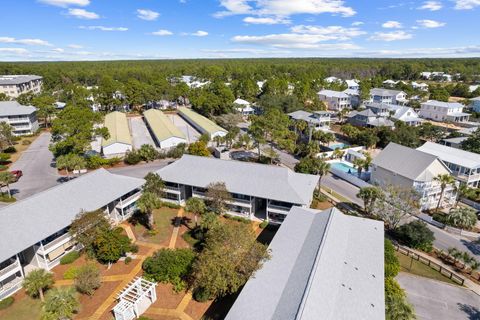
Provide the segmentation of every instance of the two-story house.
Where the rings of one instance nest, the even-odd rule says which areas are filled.
[[[380,88],[374,88],[370,90],[370,98],[371,102],[372,102],[391,104],[405,105],[408,101],[406,98],[406,93],[402,91]]]
[[[386,104],[373,102],[366,102],[365,106],[379,116],[386,117],[393,121],[401,121],[410,126],[418,126],[423,121],[415,111],[410,107],[403,106],[390,104]]]
[[[2,75],[0,78],[0,93],[4,93],[6,95],[11,98],[17,98],[20,94],[30,93],[37,94],[41,92],[42,87],[43,83],[43,79],[41,76],[31,75]]]
[[[454,205],[456,198],[456,193],[453,185],[448,185],[445,189],[442,197],[442,192],[440,184],[435,178],[444,174],[451,174],[450,169],[437,156],[424,152],[393,143],[389,143],[372,161],[371,182],[382,187],[392,186],[404,189],[413,189],[419,194],[419,203],[422,210],[426,210],[435,208],[440,198],[442,199],[441,206]]]
[[[463,112],[464,105],[456,102],[445,102],[434,100],[429,100],[421,104],[421,108],[418,114],[423,118],[428,119],[436,121],[461,122],[468,122],[470,114]]]
[[[435,156],[441,159],[445,164],[451,170],[452,174],[460,183],[464,183],[472,188],[480,188],[480,155],[456,148],[431,142],[427,142],[416,150],[418,150]]]
[[[348,116],[347,122],[355,126],[372,128],[375,127],[394,127],[394,122],[390,120],[385,116],[379,115],[374,112],[370,109],[368,109],[361,111],[352,111]]]
[[[345,80],[345,82],[347,86],[348,89],[355,90],[357,91],[360,90],[360,85],[357,80],[353,79],[349,80]]]
[[[312,113],[302,110],[298,110],[288,114],[289,117],[294,120],[302,120],[307,122],[308,126],[315,130],[319,130],[328,131],[330,127],[332,113],[327,111],[317,111]]]
[[[15,136],[28,135],[33,134],[37,131],[39,127],[36,113],[37,109],[32,106],[26,106],[22,105],[15,101],[2,101],[0,104],[0,122],[5,122],[9,124],[12,128],[12,132]]]
[[[331,90],[322,90],[318,92],[319,100],[325,103],[328,109],[336,111],[340,111],[344,109],[351,109],[351,99],[349,95],[343,92]]]

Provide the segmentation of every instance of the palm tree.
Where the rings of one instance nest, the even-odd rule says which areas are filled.
[[[195,226],[197,226],[198,215],[201,215],[205,213],[207,209],[206,206],[205,202],[201,199],[196,197],[190,197],[186,202],[186,210],[189,212],[194,213],[195,222]]]
[[[355,158],[352,163],[353,163],[354,167],[357,168],[357,172],[359,179],[361,176],[361,174],[364,167],[364,160],[360,158]]]
[[[373,159],[372,158],[370,154],[366,152],[364,152],[365,158],[363,161],[363,169],[367,172],[369,169]]]
[[[436,211],[438,212],[439,209],[442,201],[443,200],[444,192],[447,186],[449,185],[453,185],[455,181],[453,177],[449,174],[441,174],[434,178],[434,180],[440,183],[441,193],[437,204]]]
[[[463,253],[462,252],[457,250],[458,251],[453,252],[452,256],[454,259],[453,265],[456,266],[457,262],[459,262],[459,260],[463,257]]]
[[[318,159],[318,161],[316,165],[316,173],[320,176],[318,184],[320,190],[321,186],[321,181],[323,177],[324,176],[329,172],[330,168],[330,164],[326,162],[322,159]]]
[[[368,215],[370,215],[372,209],[377,199],[381,198],[383,195],[382,191],[380,188],[373,186],[369,186],[371,187],[366,187],[360,188],[359,193],[358,191],[357,197],[363,200],[364,204],[364,212]]]
[[[470,274],[471,274],[480,267],[480,263],[477,260],[473,259],[472,258],[472,262],[471,260],[469,265],[470,267]]]
[[[158,197],[160,198],[163,196],[165,187],[165,183],[159,175],[155,173],[151,172],[144,177],[144,178],[146,182],[145,183],[143,187],[143,192],[149,192],[154,194]]]
[[[474,258],[470,256],[467,252],[463,252],[461,259],[463,262],[463,266],[462,270],[463,269],[468,265],[474,260]]]
[[[137,207],[141,213],[145,214],[147,216],[147,220],[148,228],[150,229],[154,229],[154,225],[153,210],[157,209],[161,206],[161,202],[157,195],[151,192],[143,192],[143,193],[137,202]]]
[[[53,274],[43,269],[36,269],[27,274],[24,279],[22,285],[26,292],[31,296],[39,296],[41,301],[44,302],[44,290],[48,288],[54,284]]]
[[[79,306],[80,305],[74,288],[72,287],[68,287],[66,288],[55,288],[50,291],[47,295],[45,303],[43,305],[42,311],[44,319],[72,319],[74,315],[77,311]]]
[[[8,196],[11,197],[11,193],[10,186],[11,183],[15,182],[15,177],[11,172],[5,171],[4,172],[0,172],[0,182],[1,186],[5,186],[7,189]]]
[[[468,194],[470,190],[467,184],[465,183],[460,183],[457,187],[457,185],[453,186],[457,196],[456,198],[455,207],[457,207],[460,200],[460,199]]]
[[[454,247],[449,247],[447,250],[448,257],[454,257],[454,255],[458,250]]]

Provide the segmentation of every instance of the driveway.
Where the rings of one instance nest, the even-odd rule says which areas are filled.
[[[409,302],[413,304],[418,319],[426,320],[459,319],[480,320],[480,296],[467,289],[457,286],[421,277],[415,276],[402,272],[396,277],[399,283],[406,291]]]
[[[143,144],[147,144],[156,147],[156,145],[142,117],[128,117],[132,134],[133,145],[135,149],[139,149]]]
[[[192,143],[197,141],[201,135],[201,134],[182,118],[179,115],[175,114],[166,114],[167,116],[175,126],[183,132],[187,138],[187,143]]]
[[[12,184],[11,187],[12,192],[17,199],[23,199],[30,196],[54,186],[60,183],[59,179],[60,177],[54,165],[54,159],[53,154],[49,151],[48,147],[50,143],[51,134],[47,132],[44,132],[30,145],[28,149],[24,151],[18,160],[11,166],[10,170],[23,170],[23,175],[18,182]]]

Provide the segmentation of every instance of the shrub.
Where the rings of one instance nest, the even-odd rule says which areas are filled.
[[[17,151],[15,147],[14,146],[11,146],[7,147],[7,148],[3,150],[3,152],[8,154],[9,153],[16,153]]]
[[[181,206],[178,204],[166,201],[164,202],[162,202],[161,205],[163,207],[165,207],[173,209],[180,209]]]
[[[181,143],[176,146],[168,151],[166,155],[167,157],[172,158],[180,158],[185,153],[187,146],[185,143]]]
[[[23,140],[22,143],[22,145],[30,145],[32,142],[29,140]]]
[[[109,166],[113,166],[121,162],[122,160],[121,158],[117,157],[112,157],[114,158],[106,159]]]
[[[0,300],[0,310],[8,308],[9,306],[13,304],[14,300],[14,297],[10,296],[2,300]]]
[[[142,161],[142,157],[134,150],[132,151],[127,152],[124,158],[124,163],[128,164],[129,165],[133,165],[137,164]]]
[[[64,265],[73,263],[76,260],[80,257],[80,253],[76,251],[71,251],[73,252],[68,253],[60,259],[60,264]]]
[[[152,145],[147,144],[143,144],[137,152],[140,157],[142,160],[147,162],[155,160],[157,157],[158,152],[157,151]]]
[[[427,227],[426,223],[419,221],[414,221],[407,224],[400,226],[395,233],[399,240],[406,245],[412,248],[417,249],[423,250],[428,252],[431,251],[433,242],[435,238],[433,232]]]
[[[4,171],[8,169],[8,166],[1,164],[0,165],[0,171]]]
[[[204,288],[197,288],[193,293],[193,297],[196,301],[201,302],[205,302],[211,299],[211,294]]]
[[[223,218],[230,219],[232,218],[232,215],[228,214],[224,214],[223,216],[225,217]]]
[[[474,227],[478,221],[475,209],[467,208],[455,208],[450,210],[449,214],[446,217],[446,223],[455,227],[463,229],[470,229]]]
[[[91,296],[101,285],[100,272],[96,265],[92,264],[88,264],[80,267],[77,271],[75,279],[75,286],[78,292],[89,295]]]
[[[132,259],[131,257],[126,257],[124,261],[125,265],[127,265],[131,263]]]
[[[259,227],[262,229],[266,228],[268,225],[269,224],[267,220],[265,220],[261,223],[260,223]]]
[[[92,156],[91,156],[86,159],[86,167],[89,169],[96,169],[107,164],[108,162],[109,161],[105,159],[100,156],[96,155]]]
[[[129,252],[134,253],[138,253],[139,249],[138,245],[132,244],[130,248]]]
[[[3,164],[7,164],[11,162],[10,160],[11,156],[10,154],[6,153],[0,153],[0,163]]]
[[[155,252],[153,256],[146,259],[143,264],[142,267],[147,277],[148,278],[155,281],[172,283],[177,286],[179,281],[184,279],[189,273],[196,254],[190,249],[162,249],[156,252]]]
[[[74,266],[70,266],[64,273],[63,275],[63,279],[70,280],[72,280],[76,278],[78,271],[78,267]]]
[[[12,196],[10,196],[6,193],[0,193],[0,202],[4,202],[9,203],[15,202],[17,200]]]
[[[399,273],[400,269],[400,264],[398,259],[396,255],[395,254],[395,250],[393,245],[391,241],[387,239],[385,239],[384,248],[384,259],[385,277],[394,277]]]

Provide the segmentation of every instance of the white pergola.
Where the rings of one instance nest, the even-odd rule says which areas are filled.
[[[129,283],[118,295],[117,298],[119,302],[113,309],[115,320],[131,320],[137,318],[149,308],[151,304],[155,302],[157,298],[155,288],[157,284],[144,279],[141,277],[137,277]]]

